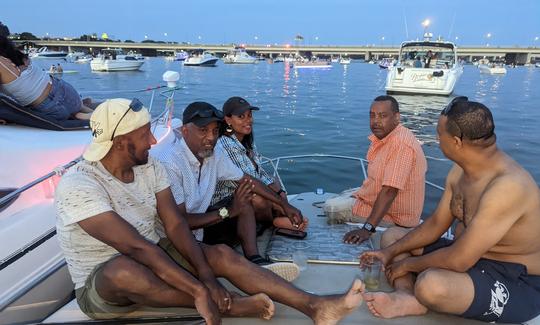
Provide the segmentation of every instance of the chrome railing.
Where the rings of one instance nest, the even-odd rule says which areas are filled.
[[[273,176],[280,182],[281,188],[287,191],[286,187],[279,173],[279,166],[282,160],[296,159],[313,158],[332,158],[348,160],[357,161],[361,162],[361,167],[364,179],[367,178],[367,170],[366,166],[368,163],[367,159],[357,157],[341,155],[328,154],[324,154],[314,153],[315,154],[294,155],[286,156],[282,156],[274,158],[263,157],[263,164],[271,164],[273,171]],[[444,187],[441,186],[426,180],[425,183],[430,186],[439,190],[444,191]],[[429,160],[440,161],[448,161],[447,159],[428,156],[425,157]]]

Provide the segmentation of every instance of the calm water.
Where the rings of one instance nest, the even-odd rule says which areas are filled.
[[[79,72],[62,76],[71,83],[84,95],[100,99],[118,97],[138,97],[148,105],[150,97],[148,93],[137,93],[133,91],[160,84],[162,73],[167,70],[180,71],[182,89],[176,93],[176,116],[181,116],[182,109],[191,101],[205,100],[219,108],[229,96],[241,96],[262,109],[254,114],[256,141],[260,152],[267,157],[316,153],[334,154],[364,157],[369,143],[368,110],[373,98],[384,93],[385,71],[374,65],[354,62],[348,66],[335,65],[331,70],[311,71],[296,71],[287,67],[282,63],[268,64],[263,61],[256,65],[225,65],[221,63],[216,68],[200,67],[183,67],[179,62],[169,62],[161,58],[149,58],[139,72],[92,73],[88,64],[83,65],[63,63],[64,70],[75,70]],[[494,114],[499,146],[530,171],[536,181],[540,183],[540,169],[538,162],[540,155],[540,69],[521,67],[509,69],[506,76],[481,75],[475,66],[465,66],[464,73],[455,90],[454,95],[465,95],[488,106]],[[284,162],[281,173],[290,193],[323,187],[327,191],[336,191],[361,184],[361,171],[359,165],[347,161],[303,159]],[[444,158],[437,145],[435,127],[441,109],[449,101],[449,97],[397,95],[402,115],[402,122],[416,133],[423,142],[426,156]],[[428,179],[438,184],[443,184],[450,162],[429,161],[430,168]],[[164,102],[161,98],[155,102],[155,108],[162,107]],[[39,61],[45,69],[51,61]]]

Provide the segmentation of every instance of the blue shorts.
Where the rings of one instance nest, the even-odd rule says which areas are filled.
[[[81,110],[82,102],[81,98],[76,90],[68,83],[62,80],[52,77],[52,86],[50,92],[45,100],[37,106],[33,108],[36,111],[41,113],[47,117],[53,118],[57,120],[64,120],[68,119]]]
[[[532,319],[540,314],[540,276],[528,275],[526,266],[516,263],[505,262],[481,258],[467,273],[473,281],[475,291],[472,304],[461,316],[488,322],[515,323],[521,323]],[[438,249],[450,246],[454,241],[442,238],[437,241],[425,247],[423,254],[428,254]]]

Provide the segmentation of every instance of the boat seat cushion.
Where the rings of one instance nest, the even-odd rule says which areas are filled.
[[[53,119],[30,109],[27,107],[22,106],[12,99],[5,95],[0,94],[0,119],[8,123],[13,123],[36,128],[61,131],[74,130],[89,129],[89,121],[85,120],[61,120]]]

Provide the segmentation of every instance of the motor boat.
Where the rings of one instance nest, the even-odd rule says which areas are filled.
[[[126,54],[129,56],[132,56],[133,57],[137,60],[145,60],[144,56],[140,53],[134,52],[136,51],[130,51]]]
[[[68,53],[64,51],[49,51],[47,47],[42,47],[35,51],[29,53],[29,58],[34,59],[64,59],[67,57]]]
[[[73,62],[75,63],[82,64],[91,62],[93,58],[91,55],[84,55],[86,56],[79,57]]]
[[[333,63],[339,63],[341,58],[335,57],[331,57],[330,62]]]
[[[194,52],[183,62],[184,66],[197,66],[214,67],[219,59],[210,52],[201,50],[198,50]]]
[[[65,58],[66,61],[69,62],[73,63],[77,61],[78,59],[86,56],[86,53],[82,52],[69,52],[67,56]]]
[[[291,63],[291,66],[295,69],[327,69],[332,68],[332,65],[330,61],[326,60],[322,60],[315,56],[311,56],[310,60],[308,55],[308,57],[304,57],[298,54],[295,61]]]
[[[101,52],[97,57],[91,60],[90,65],[92,71],[104,72],[121,71],[134,71],[139,70],[142,65],[144,64],[144,60],[139,60],[133,55],[126,54],[120,49],[106,49]]]
[[[183,51],[176,52],[175,51],[173,55],[166,56],[165,59],[168,61],[183,61],[187,59],[189,55],[188,54],[188,53],[182,50]]]
[[[347,65],[351,63],[351,59],[347,57],[342,57],[339,59],[339,63],[343,65]]]
[[[244,48],[240,47],[236,47],[232,50],[228,51],[228,52],[223,58],[223,62],[227,64],[253,64],[258,62],[257,58],[249,55]]]
[[[280,54],[281,55],[279,55],[274,58],[273,59],[273,63],[278,63],[282,62],[281,63],[285,61],[285,57],[284,56]]]
[[[447,42],[440,40],[430,42],[429,37],[421,41],[413,41],[403,42],[400,47],[398,62],[393,66],[388,67],[388,71],[385,88],[388,93],[430,94],[437,95],[450,95],[463,72],[463,68],[459,63],[456,45],[451,42]]]
[[[378,63],[379,67],[382,69],[387,69],[392,66],[394,65],[395,61],[393,58],[382,58]]]
[[[480,64],[479,63],[478,68],[481,73],[488,74],[506,74],[507,70],[503,62],[493,62],[491,63]]]

